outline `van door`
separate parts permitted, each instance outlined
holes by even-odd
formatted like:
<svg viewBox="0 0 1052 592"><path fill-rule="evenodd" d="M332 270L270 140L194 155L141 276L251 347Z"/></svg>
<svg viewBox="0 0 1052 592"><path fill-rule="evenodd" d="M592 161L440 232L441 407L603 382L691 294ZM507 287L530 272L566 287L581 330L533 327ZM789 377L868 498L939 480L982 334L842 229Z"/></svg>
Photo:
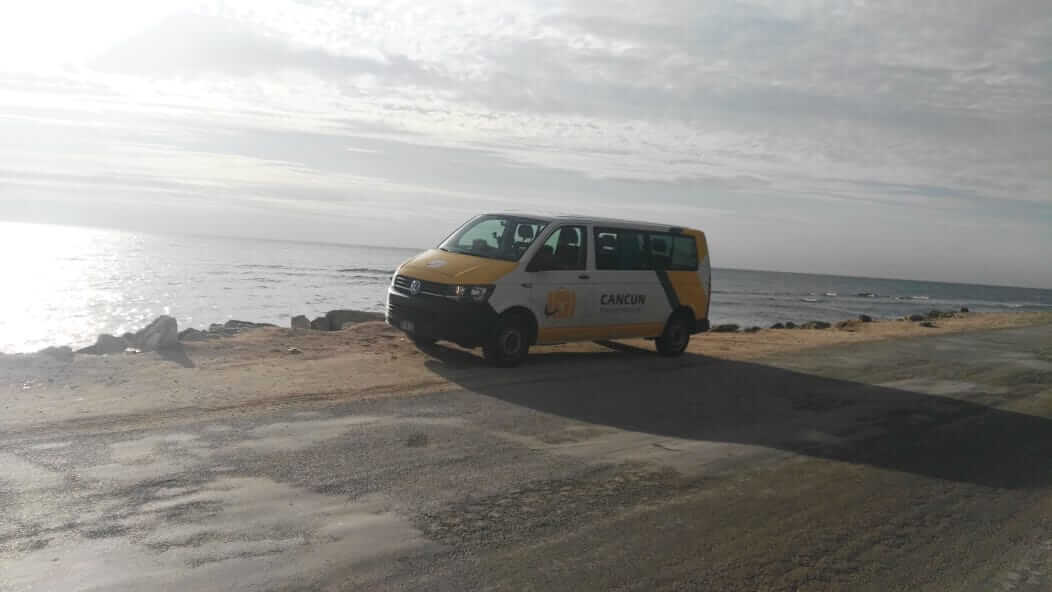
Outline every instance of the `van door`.
<svg viewBox="0 0 1052 592"><path fill-rule="evenodd" d="M555 343L589 338L586 334L590 325L589 312L593 307L594 297L593 279L588 269L589 250L587 227L583 225L563 225L551 230L526 268L529 283L531 287L530 306L538 322L538 343Z"/></svg>
<svg viewBox="0 0 1052 592"><path fill-rule="evenodd" d="M605 330L603 338L632 337L654 337L660 335L666 321L673 308L660 274L654 269L647 232L633 229L596 227L593 232L595 247L595 306L592 323Z"/></svg>

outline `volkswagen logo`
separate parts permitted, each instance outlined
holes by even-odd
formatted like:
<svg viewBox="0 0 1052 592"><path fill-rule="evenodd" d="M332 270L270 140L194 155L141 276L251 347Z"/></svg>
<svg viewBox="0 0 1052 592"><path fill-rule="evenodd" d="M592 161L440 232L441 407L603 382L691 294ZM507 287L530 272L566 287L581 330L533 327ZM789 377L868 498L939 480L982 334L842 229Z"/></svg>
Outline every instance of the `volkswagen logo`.
<svg viewBox="0 0 1052 592"><path fill-rule="evenodd" d="M420 293L422 288L422 284L420 280L415 279L409 284L409 289L410 295L415 296Z"/></svg>

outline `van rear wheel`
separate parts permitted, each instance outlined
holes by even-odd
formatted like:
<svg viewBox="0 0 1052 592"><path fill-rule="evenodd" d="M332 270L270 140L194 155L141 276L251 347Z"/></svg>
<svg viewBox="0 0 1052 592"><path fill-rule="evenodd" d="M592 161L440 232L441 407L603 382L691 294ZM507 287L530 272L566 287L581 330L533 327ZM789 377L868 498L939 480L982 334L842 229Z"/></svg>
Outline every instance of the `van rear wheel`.
<svg viewBox="0 0 1052 592"><path fill-rule="evenodd" d="M663 356L672 357L680 355L684 352L689 343L691 335L691 329L689 322L685 315L680 314L676 314L669 319L661 336L655 340L658 353Z"/></svg>
<svg viewBox="0 0 1052 592"><path fill-rule="evenodd" d="M528 324L516 314L499 320L493 335L487 343L483 345L483 353L486 360L499 367L513 367L519 365L526 357L530 346Z"/></svg>

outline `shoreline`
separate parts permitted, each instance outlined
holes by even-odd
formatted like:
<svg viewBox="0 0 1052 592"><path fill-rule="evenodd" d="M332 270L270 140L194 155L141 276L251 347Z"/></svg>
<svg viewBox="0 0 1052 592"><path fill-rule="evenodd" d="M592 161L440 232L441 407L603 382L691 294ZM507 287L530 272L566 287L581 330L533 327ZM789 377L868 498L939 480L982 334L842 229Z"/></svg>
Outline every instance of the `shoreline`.
<svg viewBox="0 0 1052 592"><path fill-rule="evenodd" d="M970 312L966 307L959 311L945 311L931 310L928 314L889 319L875 318L864 314L838 321L813 320L801 323L779 322L769 327L743 326L735 323L713 324L709 331L695 336L691 343L696 343L700 337L710 339L714 333L723 336L787 333L806 331L855 334L858 339L816 338L777 338L772 342L784 345L799 343L803 348L857 341L884 339L928 334L1025 326L1052 322L1052 311ZM380 312L349 309L340 309L328 312L312 320L303 315L292 317L289 329L325 332L337 332L348 326L368 322L383 321L384 315ZM221 323L213 323L203 329L192 327L179 330L176 322L172 324L179 344L233 337L253 330L283 328L273 323L232 319ZM78 347L70 345L51 345L37 351L23 352L0 352L0 357L47 355L66 357L71 354L106 355L121 353L124 347L111 351L91 351L103 341L115 338L108 334L101 334L93 345ZM133 332L121 336L131 353L144 353L136 345ZM172 319L167 315L163 315L137 333L141 334L162 319ZM919 325L924 331L904 330L908 325ZM572 348L576 344L565 344L551 347ZM645 342L640 339L629 339L622 342ZM889 325L903 330L888 329Z"/></svg>
<svg viewBox="0 0 1052 592"><path fill-rule="evenodd" d="M426 352L417 348L406 336L381 321L360 322L334 332L270 327L247 330L229 336L179 343L176 348L151 352L61 356L30 354L0 356L0 399L5 413L0 414L0 429L62 421L135 415L151 422L236 409L249 410L293 403L311 406L336 401L421 395L457 389L460 378L487 384L519 380L564 382L570 372L575 381L604 376L668 370L720 360L757 361L806 350L869 342L1052 324L1052 313L973 313L937 321L932 328L908 321L878 321L825 329L765 329L751 333L709 333L696 335L684 356L670 359L655 355L653 343L643 339L623 340L604 345L589 342L536 347L522 367L508 370L489 367L477 352L442 343Z"/></svg>

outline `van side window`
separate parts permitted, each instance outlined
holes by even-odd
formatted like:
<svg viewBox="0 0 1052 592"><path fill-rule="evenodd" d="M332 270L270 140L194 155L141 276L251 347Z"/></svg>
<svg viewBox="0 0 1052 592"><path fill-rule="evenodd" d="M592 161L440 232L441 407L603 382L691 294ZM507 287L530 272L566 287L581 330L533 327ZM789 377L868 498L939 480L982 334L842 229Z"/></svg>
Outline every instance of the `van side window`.
<svg viewBox="0 0 1052 592"><path fill-rule="evenodd" d="M543 244L531 263L530 268L537 271L548 270L585 270L587 257L586 230L584 226L564 226L555 230Z"/></svg>
<svg viewBox="0 0 1052 592"><path fill-rule="evenodd" d="M633 230L601 228L594 229L596 244L596 268L600 270L648 270L653 268L647 246L647 238L646 233Z"/></svg>
<svg viewBox="0 0 1052 592"><path fill-rule="evenodd" d="M694 237L667 233L649 233L651 258L656 269L673 270L696 271L698 267L696 242Z"/></svg>

